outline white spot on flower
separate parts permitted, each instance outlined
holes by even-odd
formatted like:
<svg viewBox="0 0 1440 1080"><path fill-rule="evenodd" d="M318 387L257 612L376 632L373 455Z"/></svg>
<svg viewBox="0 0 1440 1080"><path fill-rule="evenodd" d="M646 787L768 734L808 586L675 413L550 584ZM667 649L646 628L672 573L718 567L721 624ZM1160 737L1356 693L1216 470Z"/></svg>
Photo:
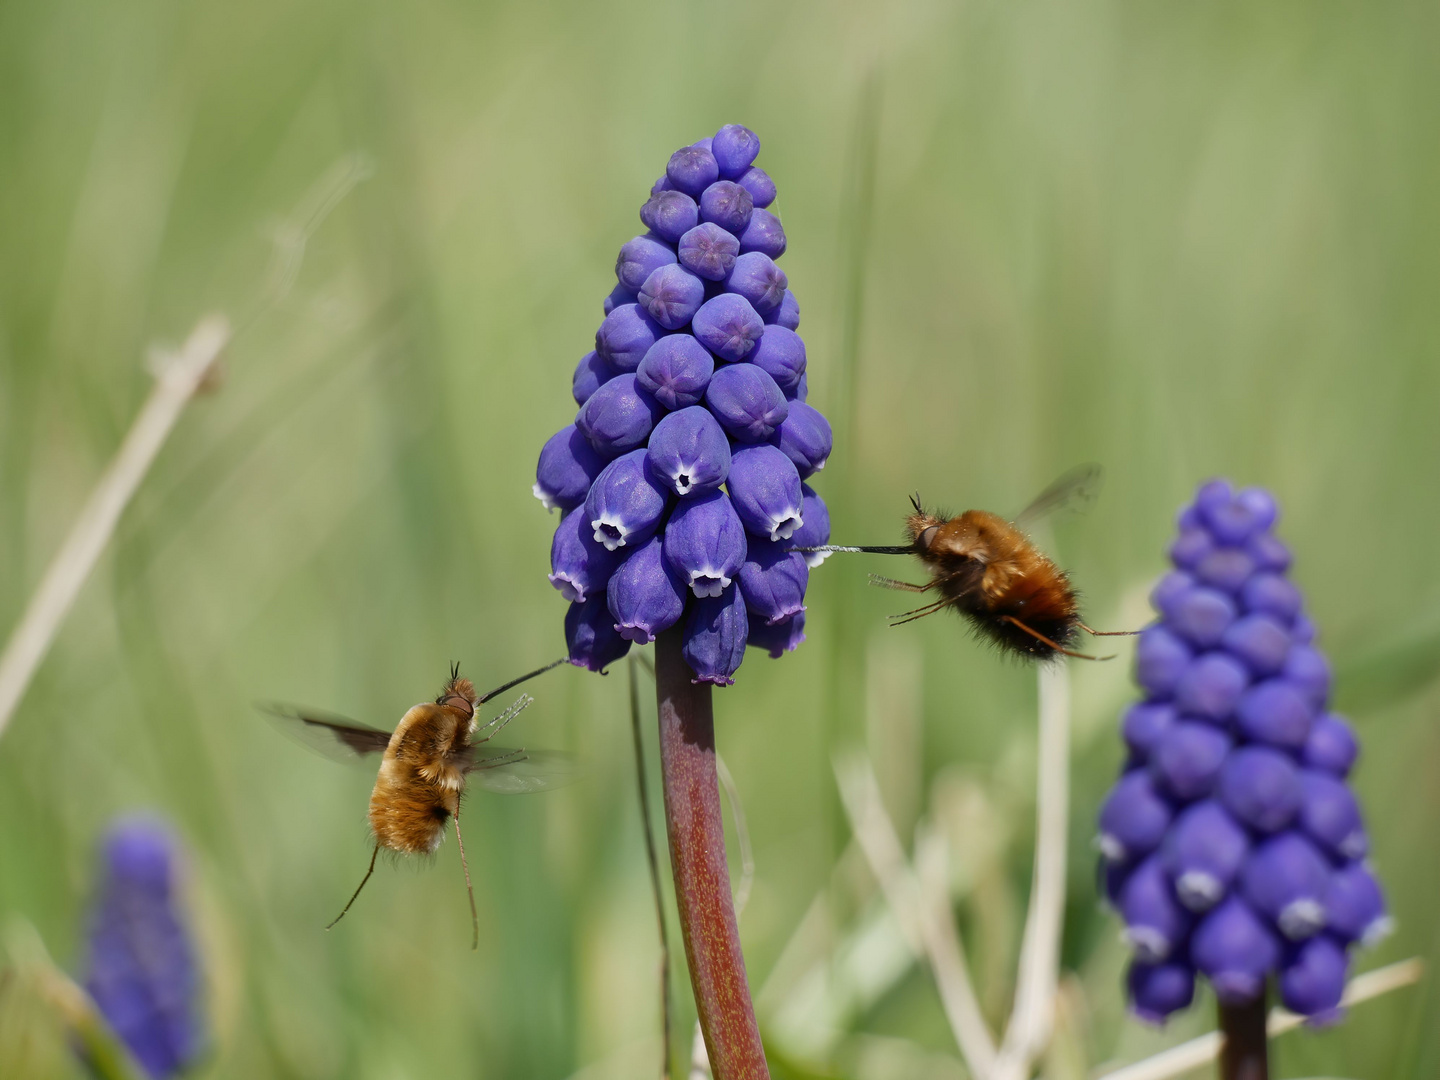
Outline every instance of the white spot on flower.
<svg viewBox="0 0 1440 1080"><path fill-rule="evenodd" d="M558 507L558 503L554 499L537 481L532 487L532 491L535 497L540 501L548 511L552 511Z"/></svg>
<svg viewBox="0 0 1440 1080"><path fill-rule="evenodd" d="M803 519L799 508L790 508L777 514L770 515L770 526L769 537L771 541L784 540L789 540L797 530L803 526Z"/></svg>
<svg viewBox="0 0 1440 1080"><path fill-rule="evenodd" d="M593 536L595 541L604 545L606 549L612 551L624 546L631 531L622 521L607 514L602 514L599 518L593 519L590 523L594 531Z"/></svg>
<svg viewBox="0 0 1440 1080"><path fill-rule="evenodd" d="M707 566L700 569L690 571L689 580L689 586L696 597L719 597L732 580L720 570Z"/></svg>

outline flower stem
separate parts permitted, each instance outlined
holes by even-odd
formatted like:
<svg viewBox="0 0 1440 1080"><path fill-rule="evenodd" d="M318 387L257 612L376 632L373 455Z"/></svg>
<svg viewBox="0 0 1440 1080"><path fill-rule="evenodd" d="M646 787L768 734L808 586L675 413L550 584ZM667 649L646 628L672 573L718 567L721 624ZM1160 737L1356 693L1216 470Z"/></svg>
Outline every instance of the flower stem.
<svg viewBox="0 0 1440 1080"><path fill-rule="evenodd" d="M715 750L711 686L692 682L693 674L683 658L679 627L661 633L656 643L656 683L666 822L679 919L700 1024L715 1080L768 1080L769 1075L747 982L726 863Z"/></svg>
<svg viewBox="0 0 1440 1080"><path fill-rule="evenodd" d="M1219 1076L1222 1080L1268 1080L1268 1053L1266 1023L1267 1014L1266 999L1263 993L1254 1002L1240 1006L1219 1005L1219 1023L1222 1040L1220 1053Z"/></svg>

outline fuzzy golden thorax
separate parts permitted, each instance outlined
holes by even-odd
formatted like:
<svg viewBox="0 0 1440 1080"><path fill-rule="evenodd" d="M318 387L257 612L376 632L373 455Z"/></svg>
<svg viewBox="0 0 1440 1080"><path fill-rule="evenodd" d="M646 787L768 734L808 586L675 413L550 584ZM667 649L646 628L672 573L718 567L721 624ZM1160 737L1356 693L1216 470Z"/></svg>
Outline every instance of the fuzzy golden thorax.
<svg viewBox="0 0 1440 1080"><path fill-rule="evenodd" d="M467 698L462 705L422 703L408 710L388 742L370 802L369 821L379 844L403 852L432 852L439 846L447 820L458 811L459 799L465 783L464 754L474 720L473 703Z"/></svg>

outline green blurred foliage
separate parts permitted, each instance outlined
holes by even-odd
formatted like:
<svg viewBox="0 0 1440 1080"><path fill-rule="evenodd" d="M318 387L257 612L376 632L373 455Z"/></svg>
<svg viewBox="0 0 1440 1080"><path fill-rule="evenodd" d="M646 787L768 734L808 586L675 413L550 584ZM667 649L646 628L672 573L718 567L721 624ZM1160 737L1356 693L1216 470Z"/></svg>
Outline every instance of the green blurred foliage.
<svg viewBox="0 0 1440 1080"><path fill-rule="evenodd" d="M783 264L801 301L814 401L837 421L837 453L816 486L834 505L838 539L889 543L910 490L953 506L1015 508L1076 461L1103 462L1108 485L1091 515L1056 527L1056 549L1083 589L1092 623L1137 626L1178 506L1207 475L1270 486L1366 754L1356 778L1400 931L1364 964L1435 952L1440 755L1435 673L1440 375L1440 69L1433 61L1440 9L1419 3L826 3L244 4L60 0L0 6L0 612L10 626L147 391L146 348L179 338L209 309L246 320L220 393L196 402L161 455L0 746L0 910L32 920L55 955L74 967L101 824L126 806L159 807L187 834L213 981L214 1077L651 1076L657 1053L657 949L637 817L622 676L547 675L515 737L585 755L588 779L545 797L473 799L466 821L483 927L477 956L453 844L429 864L385 866L343 924L322 932L364 869L366 778L300 752L257 717L256 698L316 703L382 725L434 691L454 658L481 683L497 682L560 652L562 604L545 580L551 519L529 495L535 452L573 413L567 380L598 322L616 248L641 228L634 213L672 150L734 120L760 132L791 246ZM865 588L865 562L837 556L814 575L810 643L778 663L754 653L718 701L719 737L753 830L758 879L741 927L778 1076L955 1076L954 1048L925 972L903 957L896 978L852 999L824 1053L799 1053L779 1017L807 1001L794 976L872 920L883 945L885 916L838 814L829 765L835 749L867 741L900 826L951 814L968 879L958 912L991 1020L1004 1018L1032 859L1034 679L939 618L887 632L894 597ZM1121 757L1114 721L1130 693L1124 663L1077 667L1065 1044L1054 1061L1130 1060L1210 1023L1205 1004L1158 1035L1123 1017L1115 923L1095 906L1089 824ZM1282 1039L1277 1075L1428 1077L1440 1070L1436 995L1423 986L1362 1007L1338 1030ZM358 153L372 171L309 239L294 288L256 315L283 224L329 171ZM694 1016L679 963L679 1042Z"/></svg>

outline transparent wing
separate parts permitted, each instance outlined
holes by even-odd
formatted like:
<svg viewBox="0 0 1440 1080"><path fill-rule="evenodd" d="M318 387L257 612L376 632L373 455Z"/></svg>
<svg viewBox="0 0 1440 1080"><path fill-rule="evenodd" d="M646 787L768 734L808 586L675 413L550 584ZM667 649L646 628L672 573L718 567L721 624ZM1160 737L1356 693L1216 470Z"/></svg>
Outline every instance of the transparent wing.
<svg viewBox="0 0 1440 1080"><path fill-rule="evenodd" d="M1022 526L1050 514L1084 511L1093 502L1101 487L1103 475L1101 467L1096 464L1087 464L1078 467L1065 474L1052 484L1015 517L1014 523Z"/></svg>
<svg viewBox="0 0 1440 1080"><path fill-rule="evenodd" d="M500 794L520 794L549 790L567 785L575 780L579 773L577 760L571 755L559 752L493 747L488 744L476 744L467 748L466 772L469 783L488 791Z"/></svg>
<svg viewBox="0 0 1440 1080"><path fill-rule="evenodd" d="M280 730L296 741L325 756L343 763L355 763L372 754L382 754L388 745L391 733L357 723L347 718L314 710L276 703L263 703L259 707L270 716Z"/></svg>

